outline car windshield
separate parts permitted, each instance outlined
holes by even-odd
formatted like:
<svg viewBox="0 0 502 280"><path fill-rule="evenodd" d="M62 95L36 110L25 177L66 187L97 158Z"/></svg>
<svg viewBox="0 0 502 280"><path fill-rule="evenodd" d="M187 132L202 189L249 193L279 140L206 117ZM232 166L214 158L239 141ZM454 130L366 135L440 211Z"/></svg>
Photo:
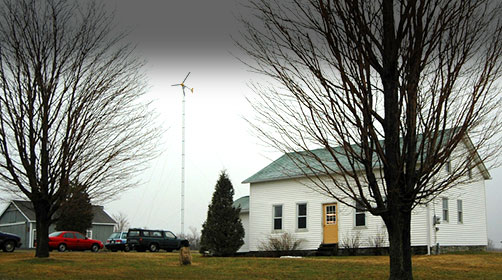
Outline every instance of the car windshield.
<svg viewBox="0 0 502 280"><path fill-rule="evenodd" d="M111 234L109 238L109 239L120 238L120 232L115 232Z"/></svg>
<svg viewBox="0 0 502 280"><path fill-rule="evenodd" d="M50 234L49 233L49 237L54 237L58 236L63 232L54 232Z"/></svg>

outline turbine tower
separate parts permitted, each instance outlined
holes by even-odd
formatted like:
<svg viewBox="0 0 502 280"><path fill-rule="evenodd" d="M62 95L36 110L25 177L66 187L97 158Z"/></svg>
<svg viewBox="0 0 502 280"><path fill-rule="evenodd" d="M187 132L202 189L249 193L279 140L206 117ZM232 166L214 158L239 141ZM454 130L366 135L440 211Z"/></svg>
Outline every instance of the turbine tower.
<svg viewBox="0 0 502 280"><path fill-rule="evenodd" d="M185 198L184 200L185 192L185 88L189 89L193 94L193 88L189 88L184 84L190 74L190 72L188 72L188 73L184 79L180 84L175 84L171 86L181 86L183 94L182 107L182 156L181 179L181 234L184 234L184 214Z"/></svg>

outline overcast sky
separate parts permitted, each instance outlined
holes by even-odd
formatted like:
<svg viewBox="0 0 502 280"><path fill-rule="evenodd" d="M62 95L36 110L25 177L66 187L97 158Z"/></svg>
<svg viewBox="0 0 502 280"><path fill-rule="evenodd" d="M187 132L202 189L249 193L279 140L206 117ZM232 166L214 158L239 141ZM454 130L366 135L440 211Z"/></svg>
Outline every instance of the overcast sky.
<svg viewBox="0 0 502 280"><path fill-rule="evenodd" d="M180 82L188 72L192 73L185 84L194 88L194 93L187 94L186 111L186 177L185 232L191 226L199 230L206 217L207 209L220 171L226 168L235 190L234 200L249 193L249 185L240 183L276 158L280 154L260 144L243 117L252 118L253 113L245 98L253 95L247 86L248 82L259 80L259 76L249 73L241 62L237 61L231 53L239 55L230 36L237 35L239 25L235 17L242 13L242 8L237 1L227 0L198 1L194 0L148 1L117 0L105 2L109 8L116 10L116 18L119 25L134 29L132 37L138 44L138 52L148 60L147 68L150 85L148 95L154 102L154 108L159 114L159 122L165 130L161 156L152 161L150 169L139 175L145 183L124 193L115 200L105 204L105 210L112 215L121 212L128 216L131 226L168 229L180 233L181 128L181 116L182 94L180 88L170 86ZM497 217L502 208L502 169L491 170L492 180L486 182L489 237L499 245L502 238L502 219Z"/></svg>

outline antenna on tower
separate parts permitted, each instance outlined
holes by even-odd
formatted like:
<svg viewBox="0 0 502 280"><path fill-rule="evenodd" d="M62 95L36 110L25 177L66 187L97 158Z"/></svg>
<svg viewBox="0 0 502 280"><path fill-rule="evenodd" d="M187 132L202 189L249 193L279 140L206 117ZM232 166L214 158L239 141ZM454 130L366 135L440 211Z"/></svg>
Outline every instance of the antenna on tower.
<svg viewBox="0 0 502 280"><path fill-rule="evenodd" d="M193 88L190 88L185 85L185 81L186 81L191 72L188 72L188 73L184 79L180 84L175 84L171 86L181 86L183 94L182 107L182 156L181 179L181 234L184 234L184 212L185 198L184 200L185 192L185 88L189 89L193 94Z"/></svg>

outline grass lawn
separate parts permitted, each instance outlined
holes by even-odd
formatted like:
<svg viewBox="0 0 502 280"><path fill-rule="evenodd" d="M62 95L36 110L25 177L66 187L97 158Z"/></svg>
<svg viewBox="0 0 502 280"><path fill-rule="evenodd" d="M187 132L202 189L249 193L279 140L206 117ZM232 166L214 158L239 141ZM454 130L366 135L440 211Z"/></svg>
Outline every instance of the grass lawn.
<svg viewBox="0 0 502 280"><path fill-rule="evenodd" d="M299 259L259 258L236 257L232 258L214 258L202 257L198 254L193 254L193 265L184 267L178 266L178 253L139 253L135 252L123 253L102 252L98 253L82 252L52 252L49 259L34 259L34 251L24 251L20 250L13 253L0 253L0 279L151 279L167 278L172 279L326 279L388 279L388 256L322 257L311 257ZM502 253L472 253L470 254L452 254L436 256L413 256L414 279L502 279Z"/></svg>

